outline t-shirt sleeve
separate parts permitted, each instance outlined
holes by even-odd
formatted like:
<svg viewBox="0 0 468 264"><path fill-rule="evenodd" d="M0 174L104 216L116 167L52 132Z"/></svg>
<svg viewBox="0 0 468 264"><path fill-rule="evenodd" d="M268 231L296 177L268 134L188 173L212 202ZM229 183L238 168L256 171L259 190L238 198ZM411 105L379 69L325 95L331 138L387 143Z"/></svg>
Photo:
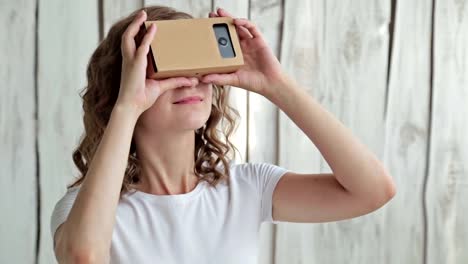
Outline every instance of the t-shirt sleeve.
<svg viewBox="0 0 468 264"><path fill-rule="evenodd" d="M63 196L56 204L53 210L50 221L50 229L52 237L52 240L54 240L54 235L59 226L66 221L77 195L79 190L80 185L75 187L69 188Z"/></svg>
<svg viewBox="0 0 468 264"><path fill-rule="evenodd" d="M281 221L273 221L272 214L273 205L272 203L273 193L276 186L279 181L284 174L289 171L288 169L278 166L274 164L264 163L247 163L246 169L249 170L248 174L251 175L256 188L260 198L261 198L261 222L268 222L277 223Z"/></svg>

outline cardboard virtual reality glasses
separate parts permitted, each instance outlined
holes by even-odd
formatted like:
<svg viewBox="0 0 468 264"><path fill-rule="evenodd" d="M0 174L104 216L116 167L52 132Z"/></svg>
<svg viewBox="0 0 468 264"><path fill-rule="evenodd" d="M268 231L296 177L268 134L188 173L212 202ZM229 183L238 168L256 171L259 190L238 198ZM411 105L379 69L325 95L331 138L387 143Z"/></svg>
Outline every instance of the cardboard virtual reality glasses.
<svg viewBox="0 0 468 264"><path fill-rule="evenodd" d="M214 18L205 18L147 21L145 22L140 31L140 40L152 22L158 27L155 36L150 46L150 50L148 56L148 61L147 74L148 78L159 79L178 76L197 77L211 73L229 73L235 71L244 65L243 56L235 26L232 18L226 17L218 17Z"/></svg>

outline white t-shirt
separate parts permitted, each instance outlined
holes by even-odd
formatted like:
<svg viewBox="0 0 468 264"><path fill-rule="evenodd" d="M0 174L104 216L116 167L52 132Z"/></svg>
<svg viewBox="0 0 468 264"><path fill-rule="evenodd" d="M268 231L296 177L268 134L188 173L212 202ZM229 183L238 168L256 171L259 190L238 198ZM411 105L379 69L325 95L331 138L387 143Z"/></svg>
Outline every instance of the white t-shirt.
<svg viewBox="0 0 468 264"><path fill-rule="evenodd" d="M110 263L133 263L137 264L152 263L162 263L166 264L177 263L227 263L257 264L257 259L260 224L264 222L278 223L272 219L272 195L278 180L289 170L269 163L250 163L234 164L230 162L231 186L227 186L226 182L221 182L215 187L210 186L207 182L202 181L191 191L185 194L167 195L155 195L137 191L132 194L125 194L120 200L117 207L115 224L112 237L110 253ZM58 226L66 220L79 190L79 186L70 189L56 204L51 217L51 233L53 237Z"/></svg>

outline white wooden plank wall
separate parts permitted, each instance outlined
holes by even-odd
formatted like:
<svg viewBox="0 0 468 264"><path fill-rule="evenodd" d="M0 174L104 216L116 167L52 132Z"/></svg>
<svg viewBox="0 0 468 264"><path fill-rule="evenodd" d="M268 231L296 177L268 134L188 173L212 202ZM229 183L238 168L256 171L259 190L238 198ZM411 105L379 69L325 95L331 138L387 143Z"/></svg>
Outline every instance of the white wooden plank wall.
<svg viewBox="0 0 468 264"><path fill-rule="evenodd" d="M383 227L380 231L380 235L384 238L379 246L383 248L381 252L383 263L424 263L424 230L423 191L426 172L428 132L430 83L431 21L432 1L423 0L415 1L399 1L395 9L393 44L391 57L386 120L386 132L384 161L391 172L399 189L398 194L383 212L384 218Z"/></svg>
<svg viewBox="0 0 468 264"><path fill-rule="evenodd" d="M466 1L435 1L434 17L433 78L430 144L430 152L426 199L428 236L427 241L427 263L431 264L442 263L468 263L468 141L468 16L468 6Z"/></svg>
<svg viewBox="0 0 468 264"><path fill-rule="evenodd" d="M86 84L86 68L88 61L98 42L98 14L96 2L91 0L73 1L49 0L51 1L39 1L38 12L38 81L38 123L39 159L41 195L40 242L38 263L53 263L54 259L50 229L50 216L56 201L66 192L66 187L74 177L78 175L72 160L72 151L77 146L79 138L83 130L82 119L82 106L79 92Z"/></svg>
<svg viewBox="0 0 468 264"><path fill-rule="evenodd" d="M35 18L36 1L1 1L0 6L0 24L9 26L3 27L0 36L0 174L0 263L33 263L36 258L37 235L39 230L38 224L37 173L36 139L37 135L35 118L36 112L35 99L36 95L35 78L35 29L37 22Z"/></svg>
<svg viewBox="0 0 468 264"><path fill-rule="evenodd" d="M0 263L55 263L50 232L50 217L53 207L77 172L70 157L82 132L81 103L78 93L85 85L85 69L91 54L114 22L140 7L151 5L168 5L197 17L205 17L219 5L238 17L249 18L258 26L287 72L297 80L307 92L334 114L385 163L397 183L398 193L388 205L374 213L356 219L322 224L264 224L261 229L259 263L340 263L433 264L444 263L457 264L468 263L468 165L468 89L468 6L465 1L331 0L244 0L238 1L216 0L141 0L27 1L0 1L0 20L4 34L0 38L0 141L1 191L0 208ZM235 162L265 162L277 164L297 172L314 173L332 171L317 149L299 128L273 104L261 96L236 87L229 87L231 103L242 115L233 140L239 151Z"/></svg>
<svg viewBox="0 0 468 264"><path fill-rule="evenodd" d="M100 12L102 12L102 20L103 32L105 36L112 25L118 20L128 15L132 12L142 7L145 1L141 0L121 0L117 1L113 0L102 0L102 3Z"/></svg>

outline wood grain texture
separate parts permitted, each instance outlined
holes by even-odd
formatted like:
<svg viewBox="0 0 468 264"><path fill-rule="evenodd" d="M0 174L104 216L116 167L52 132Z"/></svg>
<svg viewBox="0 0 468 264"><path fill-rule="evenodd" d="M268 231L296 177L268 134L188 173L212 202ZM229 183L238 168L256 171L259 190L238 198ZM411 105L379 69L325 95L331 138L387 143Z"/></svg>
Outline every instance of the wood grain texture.
<svg viewBox="0 0 468 264"><path fill-rule="evenodd" d="M121 0L117 1L107 0L103 0L103 8L102 12L103 16L103 31L106 35L112 25L117 21L143 6L143 0Z"/></svg>
<svg viewBox="0 0 468 264"><path fill-rule="evenodd" d="M153 5L159 5L168 6L174 8L179 11L185 12L190 14L196 18L203 18L208 17L208 13L210 12L212 7L211 0L188 0L184 1L176 0L144 0L144 6Z"/></svg>
<svg viewBox="0 0 468 264"><path fill-rule="evenodd" d="M2 196L0 203L1 218L0 223L0 263L34 263L36 254L37 230L37 202L36 156L35 139L36 135L35 108L35 29L36 25L35 16L35 1L3 1L0 5L0 23L3 27L0 37L0 76L1 83L0 88L0 192Z"/></svg>
<svg viewBox="0 0 468 264"><path fill-rule="evenodd" d="M39 1L39 48L38 52L39 64L38 86L39 96L38 100L39 108L39 146L41 183L42 188L41 205L41 230L39 263L54 263L55 259L52 247L52 238L50 230L50 219L52 211L57 201L66 192L66 187L78 174L72 160L72 152L77 145L79 137L83 133L82 116L82 103L78 93L86 84L86 66L91 55L98 43L98 15L96 2L91 0L79 1Z"/></svg>
<svg viewBox="0 0 468 264"><path fill-rule="evenodd" d="M289 73L316 99L350 129L355 136L380 158L383 158L384 138L384 117L389 36L387 29L390 17L390 1L286 1L281 61ZM386 238L380 234L386 229L382 216L386 208L375 213L350 220L321 224L279 224L276 251L276 263L381 263L384 249L380 247ZM297 172L308 173L329 172L331 171L318 150L302 131L281 111L280 120L280 165Z"/></svg>
<svg viewBox="0 0 468 264"><path fill-rule="evenodd" d="M435 1L433 67L432 121L430 143L430 159L426 198L428 215L427 264L446 263L457 264L468 263L468 160L468 64L468 3L464 1Z"/></svg>
<svg viewBox="0 0 468 264"><path fill-rule="evenodd" d="M385 229L381 229L381 236L385 237L380 246L384 249L382 259L379 263L424 263L424 254L425 223L423 208L423 187L426 179L427 151L428 135L429 131L428 122L430 114L430 82L431 24L432 0L419 0L415 1L397 1L392 56L388 97L386 127L386 133L384 162L391 173L397 185L397 194L383 211L384 217Z"/></svg>

